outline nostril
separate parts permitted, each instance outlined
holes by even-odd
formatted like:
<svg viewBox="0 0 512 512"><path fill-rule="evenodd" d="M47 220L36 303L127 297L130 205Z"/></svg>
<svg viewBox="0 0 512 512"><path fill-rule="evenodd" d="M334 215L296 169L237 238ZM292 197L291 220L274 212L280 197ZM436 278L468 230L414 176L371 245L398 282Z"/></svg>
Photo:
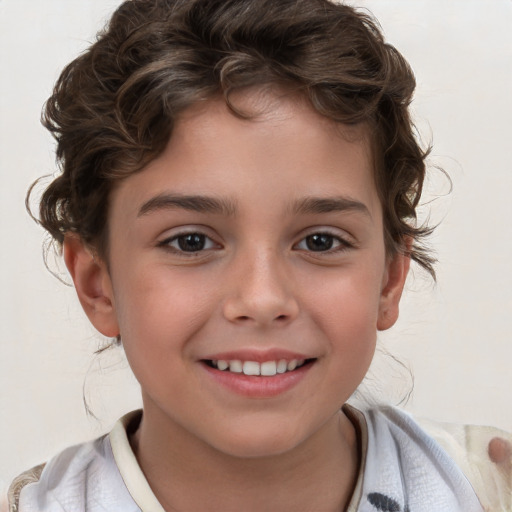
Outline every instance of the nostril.
<svg viewBox="0 0 512 512"><path fill-rule="evenodd" d="M278 315L280 316L276 317L276 320L281 320L279 321L286 320L287 318L287 316L283 314L284 315Z"/></svg>

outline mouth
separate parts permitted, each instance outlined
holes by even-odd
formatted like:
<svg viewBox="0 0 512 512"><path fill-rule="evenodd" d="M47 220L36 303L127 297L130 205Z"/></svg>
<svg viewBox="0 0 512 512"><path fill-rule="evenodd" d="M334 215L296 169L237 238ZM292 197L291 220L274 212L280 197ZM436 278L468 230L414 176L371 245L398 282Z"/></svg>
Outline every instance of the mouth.
<svg viewBox="0 0 512 512"><path fill-rule="evenodd" d="M275 349L266 351L242 350L213 354L201 359L200 362L211 382L220 384L223 388L242 396L254 399L270 399L284 394L296 387L309 375L318 358L309 358L302 354Z"/></svg>
<svg viewBox="0 0 512 512"><path fill-rule="evenodd" d="M207 359L201 361L210 368L224 372L236 374L242 374L249 376L274 377L274 376L293 372L307 365L311 365L316 361L314 357L309 359L292 359L288 360L284 359L263 361L262 363L256 361L235 359L229 360L218 359L220 360Z"/></svg>

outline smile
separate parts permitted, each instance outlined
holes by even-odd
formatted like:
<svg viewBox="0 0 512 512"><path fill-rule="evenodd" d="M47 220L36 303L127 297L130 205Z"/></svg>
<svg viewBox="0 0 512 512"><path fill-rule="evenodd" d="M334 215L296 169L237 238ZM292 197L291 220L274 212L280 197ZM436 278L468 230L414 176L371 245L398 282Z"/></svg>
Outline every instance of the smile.
<svg viewBox="0 0 512 512"><path fill-rule="evenodd" d="M290 360L280 359L278 360L271 360L263 362L235 360L208 360L204 361L211 367L223 371L234 373L243 374L249 376L274 376L278 374L282 374L293 371L301 367L305 364L314 360L310 359L292 359Z"/></svg>
<svg viewBox="0 0 512 512"><path fill-rule="evenodd" d="M305 379L317 362L319 358L309 358L302 354L275 349L262 352L251 350L241 350L210 355L200 360L202 368L213 382L220 384L223 388L242 396L255 399L273 398L289 391Z"/></svg>

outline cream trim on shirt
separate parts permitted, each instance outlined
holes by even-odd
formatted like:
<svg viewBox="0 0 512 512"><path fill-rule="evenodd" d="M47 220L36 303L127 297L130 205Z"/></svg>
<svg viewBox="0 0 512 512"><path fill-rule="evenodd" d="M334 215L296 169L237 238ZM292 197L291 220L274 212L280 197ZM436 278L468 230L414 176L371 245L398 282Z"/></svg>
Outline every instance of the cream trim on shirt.
<svg viewBox="0 0 512 512"><path fill-rule="evenodd" d="M360 454L360 463L355 488L346 512L357 512L362 498L363 489L364 471L366 465L366 461L368 444L368 430L365 417L363 413L348 404L345 404L342 410L353 424L356 431Z"/></svg>
<svg viewBox="0 0 512 512"><path fill-rule="evenodd" d="M115 425L109 435L112 452L117 466L124 482L131 496L135 502L143 512L165 512L165 511L155 496L150 486L137 461L129 442L127 431L130 424L134 421L139 421L142 411L138 410L130 413L122 417Z"/></svg>

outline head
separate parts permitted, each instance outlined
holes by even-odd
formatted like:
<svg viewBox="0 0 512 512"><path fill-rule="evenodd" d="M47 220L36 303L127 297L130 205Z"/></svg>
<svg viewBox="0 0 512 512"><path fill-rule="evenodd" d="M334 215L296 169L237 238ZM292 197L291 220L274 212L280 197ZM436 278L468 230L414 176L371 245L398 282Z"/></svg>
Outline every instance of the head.
<svg viewBox="0 0 512 512"><path fill-rule="evenodd" d="M414 138L408 110L415 83L409 67L395 49L385 43L371 19L349 7L320 0L125 1L96 43L65 69L45 110L45 123L58 140L57 154L64 172L46 189L41 202L41 222L60 244L64 243L66 260L85 310L96 328L108 337L121 335L128 359L142 386L147 422L159 417L173 420L174 434L187 432L223 451L241 456L271 455L292 448L323 428L361 381L372 358L377 330L394 324L410 258L431 271L431 260L420 245L427 230L414 224L425 171L425 155ZM279 363L305 365L276 379L276 386L226 376L219 365L266 362L275 374ZM212 420L205 430L203 414Z"/></svg>
<svg viewBox="0 0 512 512"><path fill-rule="evenodd" d="M57 157L63 173L52 182L42 196L39 220L60 245L66 233L75 233L103 257L108 255L108 218L110 193L117 183L142 169L164 150L179 116L190 107L214 97L223 97L235 115L249 115L231 101L233 93L249 88L277 86L305 99L320 114L341 124L363 126L371 145L376 187L382 204L387 252L407 251L410 257L434 276L433 259L421 242L431 230L416 224L416 212L424 180L426 151L422 150L415 136L408 109L415 86L414 76L407 63L395 48L385 42L376 24L368 15L326 0L241 1L137 0L122 3L92 47L64 69L45 108L42 121L57 139Z"/></svg>

